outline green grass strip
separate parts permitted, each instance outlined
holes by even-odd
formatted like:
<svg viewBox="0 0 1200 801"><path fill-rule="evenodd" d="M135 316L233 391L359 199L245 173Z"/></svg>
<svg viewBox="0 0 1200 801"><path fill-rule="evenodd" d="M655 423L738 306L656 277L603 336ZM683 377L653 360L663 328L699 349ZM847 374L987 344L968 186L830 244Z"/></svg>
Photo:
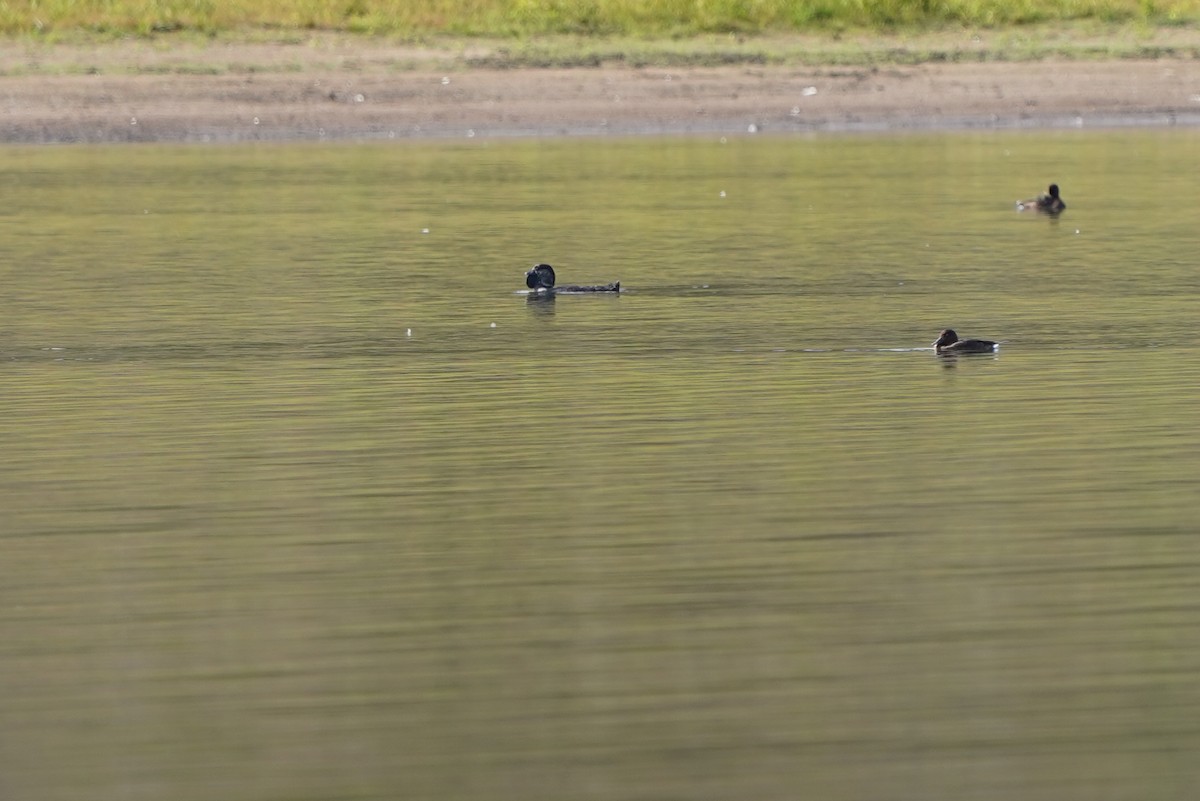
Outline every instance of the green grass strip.
<svg viewBox="0 0 1200 801"><path fill-rule="evenodd" d="M325 31L416 39L440 35L507 38L560 35L670 39L712 34L822 33L852 30L885 32L935 30L949 26L988 28L1085 21L1107 24L1139 23L1154 26L1185 26L1200 23L1200 0L0 0L0 35L54 38L75 35L153 35L166 32L186 32L213 35L248 31Z"/></svg>

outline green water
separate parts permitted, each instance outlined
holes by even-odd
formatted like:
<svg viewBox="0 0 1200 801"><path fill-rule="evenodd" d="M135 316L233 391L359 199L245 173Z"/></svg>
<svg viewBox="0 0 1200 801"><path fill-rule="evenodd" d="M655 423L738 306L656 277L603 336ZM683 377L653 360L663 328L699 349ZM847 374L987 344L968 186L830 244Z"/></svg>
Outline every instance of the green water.
<svg viewBox="0 0 1200 801"><path fill-rule="evenodd" d="M253 148L0 149L0 797L16 799L914 799L1189 799L1200 784L1200 545L1200 261L1197 131L704 140L577 141ZM563 283L622 281L627 293L538 299L523 294L522 272L535 261L553 262ZM997 356L939 359L928 345L942 327L1004 341ZM1057 221L1012 208L1055 179L1069 208Z"/></svg>

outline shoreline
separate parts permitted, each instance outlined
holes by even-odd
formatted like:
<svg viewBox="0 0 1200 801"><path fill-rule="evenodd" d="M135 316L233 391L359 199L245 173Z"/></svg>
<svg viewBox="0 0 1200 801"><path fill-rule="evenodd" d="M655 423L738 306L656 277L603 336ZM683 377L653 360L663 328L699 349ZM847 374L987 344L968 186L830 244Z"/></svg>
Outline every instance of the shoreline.
<svg viewBox="0 0 1200 801"><path fill-rule="evenodd" d="M632 66L608 63L586 67L477 67L464 57L405 69L395 66L414 56L410 47L344 42L326 50L303 44L228 44L170 49L134 43L60 47L7 56L0 66L0 144L37 144L148 142L262 142L584 136L790 134L957 130L1077 129L1123 127L1200 127L1200 59L1051 60L825 66L736 64L723 66Z"/></svg>

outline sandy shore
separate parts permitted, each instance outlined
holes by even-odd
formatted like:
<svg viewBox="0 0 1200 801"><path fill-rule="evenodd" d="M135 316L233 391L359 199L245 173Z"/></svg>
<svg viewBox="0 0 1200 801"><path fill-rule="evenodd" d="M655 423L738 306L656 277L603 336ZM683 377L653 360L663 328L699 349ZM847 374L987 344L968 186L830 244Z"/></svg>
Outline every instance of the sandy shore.
<svg viewBox="0 0 1200 801"><path fill-rule="evenodd" d="M406 55L379 45L318 58L304 45L246 45L189 52L122 49L121 45L8 54L0 62L0 142L27 143L163 141L170 142L588 135L782 133L822 131L1200 125L1200 59L950 63L876 67L786 67L742 66L673 68L606 66L568 69L396 68Z"/></svg>

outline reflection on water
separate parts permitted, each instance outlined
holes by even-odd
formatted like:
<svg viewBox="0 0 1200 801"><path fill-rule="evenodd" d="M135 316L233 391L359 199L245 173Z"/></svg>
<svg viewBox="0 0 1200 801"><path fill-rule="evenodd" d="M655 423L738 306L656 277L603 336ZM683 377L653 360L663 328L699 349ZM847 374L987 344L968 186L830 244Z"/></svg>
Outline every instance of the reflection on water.
<svg viewBox="0 0 1200 801"><path fill-rule="evenodd" d="M1144 799L1188 797L1197 780L1198 493L1197 205L1195 133L1139 133L544 143L198 149L8 149L0 192L0 361L2 535L0 796L37 799L484 798ZM620 277L621 295L521 295L524 270L541 260L572 275ZM937 358L927 344L949 324L965 336L1003 340L995 355ZM1055 179L1071 207L1060 219L1017 214L1011 204Z"/></svg>

